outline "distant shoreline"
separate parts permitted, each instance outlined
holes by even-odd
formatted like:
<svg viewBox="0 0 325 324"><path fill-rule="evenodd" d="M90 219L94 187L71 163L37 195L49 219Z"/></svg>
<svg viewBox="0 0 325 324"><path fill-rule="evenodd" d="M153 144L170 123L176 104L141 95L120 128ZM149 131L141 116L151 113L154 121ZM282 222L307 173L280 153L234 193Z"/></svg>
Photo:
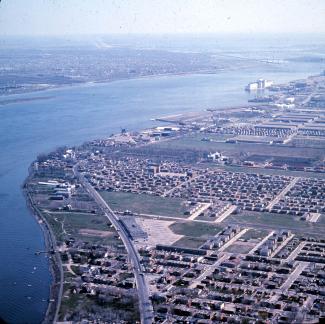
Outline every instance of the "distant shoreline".
<svg viewBox="0 0 325 324"><path fill-rule="evenodd" d="M149 75L124 77L114 79L90 81L87 81L76 83L57 85L50 85L46 88L43 87L38 89L26 89L26 91L17 92L13 93L4 93L0 94L0 105L4 105L26 101L40 100L47 99L52 99L49 97L41 97L29 98L5 99L11 96L16 96L33 94L37 94L41 92L47 92L55 90L67 89L74 88L80 88L93 86L98 85L102 85L109 84L113 82L142 79L150 79L158 77L178 76L197 75L205 75L221 73L226 72L228 69L221 68L216 70L202 70L185 72L165 73L161 73ZM232 70L230 67L229 71ZM5 100L1 100L2 98Z"/></svg>
<svg viewBox="0 0 325 324"><path fill-rule="evenodd" d="M61 258L58 252L53 253L49 259L49 264L50 270L52 274L52 279L50 291L50 300L43 323L51 323L56 321L58 313L60 307L60 303L62 296L62 290L63 274L62 267ZM50 225L40 211L38 207L34 205L33 201L28 191L28 180L33 176L33 172L30 166L29 172L29 176L25 181L23 186L23 190L26 198L28 202L28 206L37 220L43 231L45 239L45 247L46 251L55 251L57 247L56 239ZM176 114L167 116L154 119L163 121L174 122L169 120L176 117L182 114ZM240 107L245 108L245 105ZM240 171L232 171L235 172L242 172ZM245 173L247 171L241 171ZM227 170L227 167L224 168ZM32 100L34 99L30 98Z"/></svg>
<svg viewBox="0 0 325 324"><path fill-rule="evenodd" d="M0 109L2 105L3 106L17 103L22 102L34 101L39 100L48 100L54 98L55 96L32 97L20 98L14 98L17 96L29 95L49 92L54 91L67 89L86 88L93 86L102 85L106 85L115 82L134 80L152 79L162 77L170 77L194 75L216 75L220 73L224 73L240 69L245 69L247 66L241 66L239 67L232 67L213 69L198 70L196 71L181 72L159 73L155 74L134 76L114 78L112 79L103 80L85 81L67 84L63 84L59 85L48 84L48 87L44 88L44 86L37 89L26 89L26 91L17 92L11 93L0 93ZM311 74L307 74L304 78L306 78ZM12 100L10 97L13 96Z"/></svg>

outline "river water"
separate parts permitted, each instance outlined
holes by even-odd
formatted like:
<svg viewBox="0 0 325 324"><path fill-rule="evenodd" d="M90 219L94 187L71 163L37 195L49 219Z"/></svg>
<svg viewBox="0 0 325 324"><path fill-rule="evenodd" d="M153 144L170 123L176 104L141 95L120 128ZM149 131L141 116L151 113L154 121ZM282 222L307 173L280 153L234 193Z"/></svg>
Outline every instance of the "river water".
<svg viewBox="0 0 325 324"><path fill-rule="evenodd" d="M87 140L107 136L124 128L132 131L154 125L149 119L165 115L188 111L197 111L213 107L225 107L247 103L248 96L243 89L246 84L261 77L279 82L306 77L311 74L319 73L323 67L319 64L292 63L272 67L260 64L256 69L238 70L211 75L164 76L130 80L116 81L111 83L82 86L21 95L13 95L4 99L15 99L48 96L52 98L42 100L16 103L0 106L0 261L0 316L7 321L13 323L37 323L41 321L46 310L51 278L46 257L34 255L35 251L44 249L44 241L42 232L27 208L21 190L21 185L27 175L27 168L39 153L51 151L58 146L79 144Z"/></svg>

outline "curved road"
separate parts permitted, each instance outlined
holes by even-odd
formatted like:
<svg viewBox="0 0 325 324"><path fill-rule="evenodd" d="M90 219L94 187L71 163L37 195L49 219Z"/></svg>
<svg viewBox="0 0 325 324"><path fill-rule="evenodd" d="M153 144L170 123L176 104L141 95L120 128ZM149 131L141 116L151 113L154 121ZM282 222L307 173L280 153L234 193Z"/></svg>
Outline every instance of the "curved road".
<svg viewBox="0 0 325 324"><path fill-rule="evenodd" d="M77 164L74 168L74 173L91 197L93 197L98 205L104 212L106 216L114 226L123 242L125 246L132 264L133 268L138 292L139 302L139 307L141 319L141 324L149 324L153 323L153 318L154 318L152 305L150 300L149 295L147 284L144 275L142 271L142 266L140 262L140 257L130 238L124 228L120 223L118 217L108 205L104 199L100 195L89 183L85 177L77 171Z"/></svg>

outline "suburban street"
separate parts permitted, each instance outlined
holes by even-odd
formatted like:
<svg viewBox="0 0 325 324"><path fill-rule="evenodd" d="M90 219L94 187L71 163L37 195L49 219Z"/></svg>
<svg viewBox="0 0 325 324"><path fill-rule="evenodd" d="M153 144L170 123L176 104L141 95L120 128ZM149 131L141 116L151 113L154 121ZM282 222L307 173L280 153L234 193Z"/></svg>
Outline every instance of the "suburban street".
<svg viewBox="0 0 325 324"><path fill-rule="evenodd" d="M280 289L282 290L282 293L285 293L290 287L293 283L299 276L301 273L309 264L308 262L299 262L295 269L289 276L287 279L283 284Z"/></svg>
<svg viewBox="0 0 325 324"><path fill-rule="evenodd" d="M248 228L245 228L243 229L227 242L219 248L218 252L222 252L224 251L238 239L248 231Z"/></svg>
<svg viewBox="0 0 325 324"><path fill-rule="evenodd" d="M297 177L296 177L291 180L291 181L275 198L270 202L266 208L269 210L271 210L275 204L277 204L284 196L285 198L286 193L288 193L294 186L299 180L301 178Z"/></svg>
<svg viewBox="0 0 325 324"><path fill-rule="evenodd" d="M229 258L229 254L225 254L221 256L214 264L206 266L205 270L204 270L200 276L193 280L190 286L188 287L193 288L195 288L197 284L201 282L202 278L203 279L212 273L216 268L218 266L223 262Z"/></svg>

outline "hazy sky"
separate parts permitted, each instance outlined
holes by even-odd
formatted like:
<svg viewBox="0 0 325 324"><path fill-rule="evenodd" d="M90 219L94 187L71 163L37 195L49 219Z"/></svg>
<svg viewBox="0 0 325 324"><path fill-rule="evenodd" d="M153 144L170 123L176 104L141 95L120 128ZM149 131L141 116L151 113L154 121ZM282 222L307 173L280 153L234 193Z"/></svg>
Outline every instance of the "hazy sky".
<svg viewBox="0 0 325 324"><path fill-rule="evenodd" d="M22 34L37 35L97 34L120 33L176 33L227 32L306 32L325 33L325 0L2 0L0 4L0 35Z"/></svg>

